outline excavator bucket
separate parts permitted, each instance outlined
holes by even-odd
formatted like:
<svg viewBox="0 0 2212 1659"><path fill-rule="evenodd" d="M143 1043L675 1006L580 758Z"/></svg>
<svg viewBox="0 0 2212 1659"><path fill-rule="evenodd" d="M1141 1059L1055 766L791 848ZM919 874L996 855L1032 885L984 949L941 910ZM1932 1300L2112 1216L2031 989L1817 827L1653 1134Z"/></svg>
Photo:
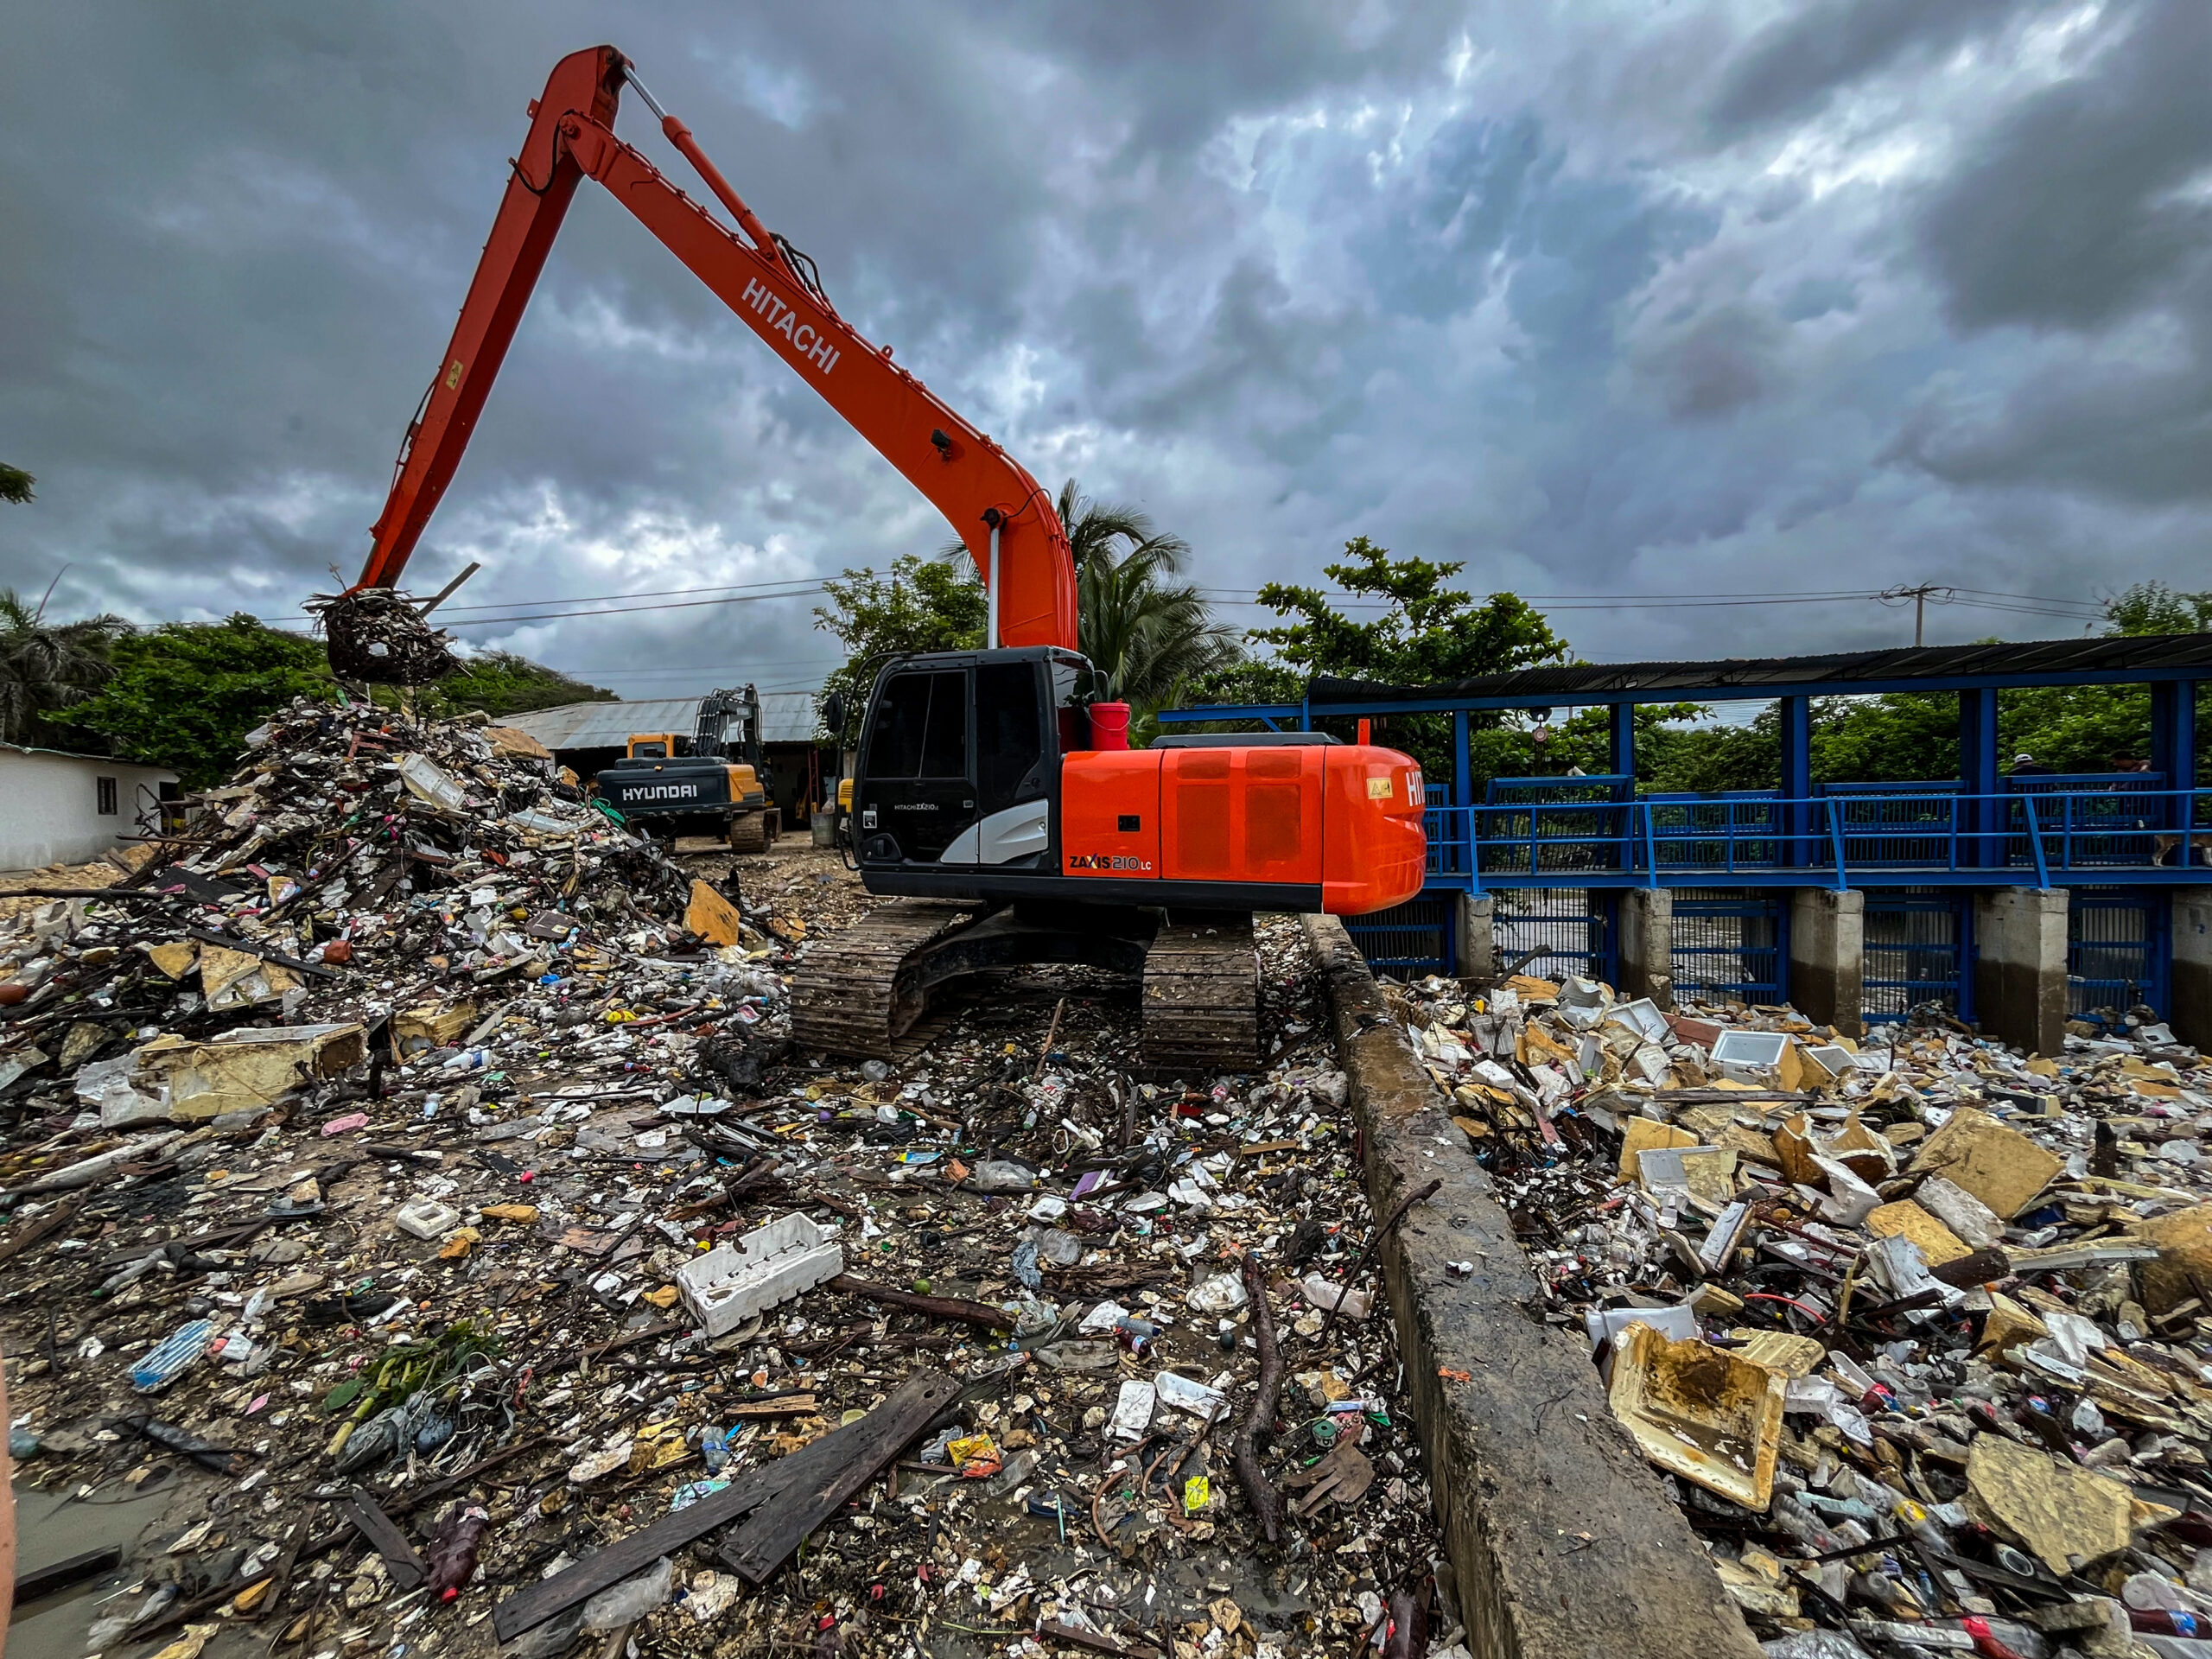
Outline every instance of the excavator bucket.
<svg viewBox="0 0 2212 1659"><path fill-rule="evenodd" d="M431 626L417 613L415 602L393 588L362 588L331 599L318 598L313 607L326 636L327 654L333 671L342 679L401 686L418 686L443 679L458 671L461 664L451 650L451 636Z"/></svg>

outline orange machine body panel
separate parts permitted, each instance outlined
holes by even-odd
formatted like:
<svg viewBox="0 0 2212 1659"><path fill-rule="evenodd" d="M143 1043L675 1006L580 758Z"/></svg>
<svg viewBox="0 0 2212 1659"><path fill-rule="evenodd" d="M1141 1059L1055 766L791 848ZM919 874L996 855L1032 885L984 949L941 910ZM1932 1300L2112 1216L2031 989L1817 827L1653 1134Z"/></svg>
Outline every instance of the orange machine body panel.
<svg viewBox="0 0 2212 1659"><path fill-rule="evenodd" d="M1061 871L1069 876L1090 880L1158 879L1160 875L1160 751L1154 750L1073 751L1064 757L1061 772Z"/></svg>
<svg viewBox="0 0 2212 1659"><path fill-rule="evenodd" d="M1325 837L1322 909L1334 915L1361 915L1403 903L1419 893L1425 882L1426 851L1423 782L1418 763L1402 753L1370 745L1325 747L1323 821Z"/></svg>
<svg viewBox="0 0 2212 1659"><path fill-rule="evenodd" d="M1420 767L1407 755L1376 746L1312 746L1077 751L1065 756L1061 774L1060 870L1077 880L1160 880L1162 903L1173 903L1178 885L1216 905L1224 886L1302 889L1317 907L1344 916L1363 914L1400 904L1421 891L1425 877L1426 849Z"/></svg>

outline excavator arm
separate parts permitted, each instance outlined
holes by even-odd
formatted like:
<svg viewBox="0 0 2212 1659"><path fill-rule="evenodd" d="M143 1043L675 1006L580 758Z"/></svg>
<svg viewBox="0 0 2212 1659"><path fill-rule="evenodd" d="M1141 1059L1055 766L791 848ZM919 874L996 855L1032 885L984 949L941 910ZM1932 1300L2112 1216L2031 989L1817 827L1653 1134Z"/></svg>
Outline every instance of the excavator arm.
<svg viewBox="0 0 2212 1659"><path fill-rule="evenodd" d="M805 261L765 227L701 150L683 123L661 111L618 50L604 45L563 58L531 110L531 123L447 352L408 432L359 588L394 586L458 465L579 181L595 179L945 515L970 551L989 588L992 645L1077 646L1076 585L1070 549L1050 498L1030 473L836 314ZM719 221L612 130L620 92L626 80L660 117L664 131L736 221L735 231Z"/></svg>

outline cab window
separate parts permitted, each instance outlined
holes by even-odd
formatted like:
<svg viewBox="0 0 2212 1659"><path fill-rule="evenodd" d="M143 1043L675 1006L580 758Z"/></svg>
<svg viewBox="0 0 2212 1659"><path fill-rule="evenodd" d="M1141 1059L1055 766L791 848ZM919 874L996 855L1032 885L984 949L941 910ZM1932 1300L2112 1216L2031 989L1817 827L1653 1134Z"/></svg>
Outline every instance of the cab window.
<svg viewBox="0 0 2212 1659"><path fill-rule="evenodd" d="M879 696L869 734L868 772L878 778L964 778L967 774L967 677L963 671L909 672L892 676Z"/></svg>

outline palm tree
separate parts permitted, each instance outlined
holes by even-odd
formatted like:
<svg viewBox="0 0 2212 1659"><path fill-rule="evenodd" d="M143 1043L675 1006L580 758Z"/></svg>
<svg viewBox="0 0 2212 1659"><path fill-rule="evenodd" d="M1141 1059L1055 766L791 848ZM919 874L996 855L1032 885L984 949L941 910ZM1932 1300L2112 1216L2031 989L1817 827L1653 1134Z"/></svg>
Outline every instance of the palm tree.
<svg viewBox="0 0 2212 1659"><path fill-rule="evenodd" d="M129 631L129 624L118 616L104 615L59 625L44 622L44 599L33 607L11 589L0 588L0 741L20 743L56 740L47 718L82 701L105 683L111 671L110 649L115 638Z"/></svg>
<svg viewBox="0 0 2212 1659"><path fill-rule="evenodd" d="M1216 621L1195 587L1160 580L1179 571L1192 550L1183 537L1159 531L1141 510L1087 497L1072 477L1063 484L1056 505L1077 571L1080 649L1101 675L1109 697L1130 703L1138 722L1176 699L1181 685L1199 676L1226 666L1242 653L1235 630ZM955 540L940 550L940 556L957 563L969 558L965 544Z"/></svg>

